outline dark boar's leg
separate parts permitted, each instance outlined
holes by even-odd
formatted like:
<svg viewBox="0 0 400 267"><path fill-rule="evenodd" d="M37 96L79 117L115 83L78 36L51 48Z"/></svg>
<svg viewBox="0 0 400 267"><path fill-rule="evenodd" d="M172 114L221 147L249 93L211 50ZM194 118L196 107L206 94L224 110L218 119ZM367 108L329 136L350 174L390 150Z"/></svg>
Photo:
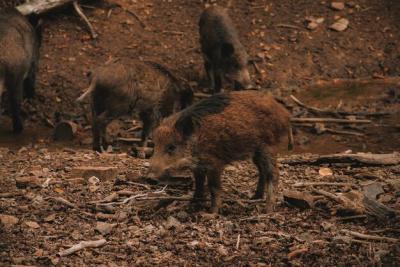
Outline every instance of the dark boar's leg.
<svg viewBox="0 0 400 267"><path fill-rule="evenodd" d="M23 86L23 81L18 81L15 86L9 90L10 94L9 95L10 106L13 124L13 132L17 134L22 132L23 128L22 119L21 121L20 112L20 105L22 100Z"/></svg>
<svg viewBox="0 0 400 267"><path fill-rule="evenodd" d="M24 82L24 92L27 98L32 98L35 96L35 92L36 74L36 67L33 63L27 77Z"/></svg>
<svg viewBox="0 0 400 267"><path fill-rule="evenodd" d="M99 152L101 152L101 147L102 147L107 150L108 143L106 137L106 131L107 125L111 122L112 118L112 116L111 118L106 110L105 112L104 112L97 116L95 112L93 114L93 123L92 127L93 139L93 149Z"/></svg>
<svg viewBox="0 0 400 267"><path fill-rule="evenodd" d="M268 203L272 203L274 184L277 184L278 177L275 172L275 168L273 159L269 156L268 152L264 149L260 149L255 152L253 157L253 161L257 168L259 172L259 178L256 191L252 199L262 199L264 195L265 188L267 185L267 194L266 199Z"/></svg>
<svg viewBox="0 0 400 267"><path fill-rule="evenodd" d="M204 170L200 168L196 168L194 171L195 185L195 190L193 198L194 202L195 201L199 200L204 199L204 186L206 174Z"/></svg>
<svg viewBox="0 0 400 267"><path fill-rule="evenodd" d="M209 80L211 89L214 90L215 86L215 82L214 71L212 65L212 64L208 59L204 58L204 65L208 79Z"/></svg>
<svg viewBox="0 0 400 267"><path fill-rule="evenodd" d="M148 138L153 127L155 118L154 117L153 111L145 111L147 112L143 112L139 115L143 125L142 127L141 140L141 150L138 150L138 157L143 159L146 158L145 151L144 151L147 146Z"/></svg>
<svg viewBox="0 0 400 267"><path fill-rule="evenodd" d="M213 213L218 213L219 207L221 203L220 193L221 189L221 181L220 177L222 171L218 169L213 169L207 171L208 186L210 191L211 197L211 205L210 212Z"/></svg>

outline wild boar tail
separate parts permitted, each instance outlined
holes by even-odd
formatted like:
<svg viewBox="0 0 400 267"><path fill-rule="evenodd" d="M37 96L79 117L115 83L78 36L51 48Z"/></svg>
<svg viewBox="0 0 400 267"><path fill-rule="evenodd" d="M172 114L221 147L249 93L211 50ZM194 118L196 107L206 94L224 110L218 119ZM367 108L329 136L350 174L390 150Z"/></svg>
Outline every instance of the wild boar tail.
<svg viewBox="0 0 400 267"><path fill-rule="evenodd" d="M89 95L93 92L96 86L96 79L94 76L91 80L91 82L89 86L83 94L76 99L77 104L78 103L82 103L87 97Z"/></svg>
<svg viewBox="0 0 400 267"><path fill-rule="evenodd" d="M294 146L294 141L292 127L291 123L289 121L288 128L288 149L289 151L293 150Z"/></svg>

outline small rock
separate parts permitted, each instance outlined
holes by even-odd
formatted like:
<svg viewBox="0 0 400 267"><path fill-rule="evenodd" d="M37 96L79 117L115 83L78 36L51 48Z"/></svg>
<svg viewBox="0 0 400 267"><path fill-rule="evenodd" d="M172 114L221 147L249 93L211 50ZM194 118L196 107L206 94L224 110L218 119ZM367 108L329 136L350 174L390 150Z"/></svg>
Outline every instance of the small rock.
<svg viewBox="0 0 400 267"><path fill-rule="evenodd" d="M106 235L109 234L116 225L117 224L111 224L103 222L97 222L95 230L102 234L102 235Z"/></svg>
<svg viewBox="0 0 400 267"><path fill-rule="evenodd" d="M26 221L25 224L26 225L31 228L36 229L40 228L40 225L37 223L33 221Z"/></svg>
<svg viewBox="0 0 400 267"><path fill-rule="evenodd" d="M325 167L321 167L319 170L319 175L324 176L322 177L327 176L331 176L333 175L333 171L329 168Z"/></svg>
<svg viewBox="0 0 400 267"><path fill-rule="evenodd" d="M171 229L173 228L177 230L181 229L183 227L181 223L175 218L173 216L169 216L166 223L165 224L165 228L167 229Z"/></svg>
<svg viewBox="0 0 400 267"><path fill-rule="evenodd" d="M383 187L381 183L377 182L373 182L364 186L363 187L364 194L368 197L375 200L380 194L384 193Z"/></svg>
<svg viewBox="0 0 400 267"><path fill-rule="evenodd" d="M0 222L7 228L8 228L18 223L19 219L16 217L11 215L1 214L0 215Z"/></svg>
<svg viewBox="0 0 400 267"><path fill-rule="evenodd" d="M315 22L319 24L323 23L325 19L322 17L315 19Z"/></svg>
<svg viewBox="0 0 400 267"><path fill-rule="evenodd" d="M55 214L52 214L48 216L43 219L45 223L46 222L53 222L55 220L56 216Z"/></svg>
<svg viewBox="0 0 400 267"><path fill-rule="evenodd" d="M345 8L345 4L342 2L333 2L331 3L331 7L333 10L337 10L339 11L344 9Z"/></svg>
<svg viewBox="0 0 400 267"><path fill-rule="evenodd" d="M195 240L192 241L187 245L191 247L196 247L199 243L199 241Z"/></svg>
<svg viewBox="0 0 400 267"><path fill-rule="evenodd" d="M288 203L296 207L304 209L313 207L314 203L314 199L313 196L305 192L294 191L290 190L286 190L283 192L284 200Z"/></svg>
<svg viewBox="0 0 400 267"><path fill-rule="evenodd" d="M217 250L218 253L222 256L227 256L228 254L228 252L226 248L222 245L221 245L219 246L218 246L216 250Z"/></svg>
<svg viewBox="0 0 400 267"><path fill-rule="evenodd" d="M309 23L308 22L307 29L311 30L315 30L319 25L319 24L313 21Z"/></svg>
<svg viewBox="0 0 400 267"><path fill-rule="evenodd" d="M321 228L322 227L324 231L328 231L332 229L334 225L332 223L326 222L322 222L321 224Z"/></svg>
<svg viewBox="0 0 400 267"><path fill-rule="evenodd" d="M331 29L339 32L343 31L347 29L349 24L349 20L345 19L346 18L342 18L340 19L334 23L329 27Z"/></svg>

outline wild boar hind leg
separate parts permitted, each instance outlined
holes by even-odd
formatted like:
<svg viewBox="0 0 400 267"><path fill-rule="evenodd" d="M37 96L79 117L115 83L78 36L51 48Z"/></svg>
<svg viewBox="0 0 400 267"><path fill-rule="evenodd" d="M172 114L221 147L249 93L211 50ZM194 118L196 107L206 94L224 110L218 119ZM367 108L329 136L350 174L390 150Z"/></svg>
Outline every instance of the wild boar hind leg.
<svg viewBox="0 0 400 267"><path fill-rule="evenodd" d="M253 157L253 161L257 168L259 172L259 178L256 191L252 199L262 199L264 195L265 187L267 187L266 200L269 204L272 204L273 198L274 185L278 182L278 176L276 175L274 161L272 157L269 154L266 149L259 148L255 153Z"/></svg>
<svg viewBox="0 0 400 267"><path fill-rule="evenodd" d="M18 81L15 86L15 88L9 89L9 99L12 118L13 126L13 131L16 135L17 134L21 133L23 129L23 124L21 118L21 109L20 107L22 99L23 85L23 81Z"/></svg>
<svg viewBox="0 0 400 267"><path fill-rule="evenodd" d="M211 197L211 205L210 212L213 213L218 213L221 202L221 195L220 197L221 189L221 176L222 170L218 169L209 169L208 171L207 169L207 174L208 186L210 191Z"/></svg>

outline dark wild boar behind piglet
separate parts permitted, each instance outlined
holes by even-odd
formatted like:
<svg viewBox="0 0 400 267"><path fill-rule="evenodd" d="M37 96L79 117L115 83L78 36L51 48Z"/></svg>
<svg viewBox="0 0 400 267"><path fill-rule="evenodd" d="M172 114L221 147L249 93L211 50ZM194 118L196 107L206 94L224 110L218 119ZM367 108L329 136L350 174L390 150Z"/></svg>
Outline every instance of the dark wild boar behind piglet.
<svg viewBox="0 0 400 267"><path fill-rule="evenodd" d="M101 151L101 147L106 148L108 143L106 139L106 127L112 120L124 115L129 115L138 114L143 123L142 134L142 147L146 145L147 139L153 127L159 123L160 119L180 110L191 104L193 94L191 89L182 87L178 80L168 69L157 63L153 62L140 62L138 61L131 64L123 64L116 62L110 63L100 67L90 74L90 87L76 101L81 102L89 95L91 95L92 118L93 146L94 150ZM145 157L143 150L139 157Z"/></svg>
<svg viewBox="0 0 400 267"><path fill-rule="evenodd" d="M220 177L225 165L233 161L251 158L259 170L259 179L254 198L263 198L265 189L267 186L266 200L272 203L273 188L279 181L274 162L273 147L279 142L281 137L288 133L289 119L289 112L270 95L254 91L242 91L225 94L216 94L193 105L182 111L163 120L159 127L153 132L153 140L155 144L154 154L150 161L149 178L162 179L179 170L187 168L192 169L195 180L195 188L194 199L200 199L204 197L204 184L206 176L211 196L211 212L217 212L220 204L220 196L221 184Z"/></svg>
<svg viewBox="0 0 400 267"><path fill-rule="evenodd" d="M39 56L40 36L40 32L38 20L35 20L35 25L33 25L21 14L15 8L6 8L0 10L0 99L3 92L7 92L13 124L13 129L14 133L20 133L23 129L23 124L20 115L20 105L24 94L29 97L33 97Z"/></svg>
<svg viewBox="0 0 400 267"><path fill-rule="evenodd" d="M235 89L247 89L251 87L251 81L248 69L248 56L244 48L239 39L238 33L234 25L225 8L216 6L212 6L205 9L202 14L199 23L199 28L201 48L203 54L205 70L210 81L211 87L214 93L220 92L224 77L229 81L233 82Z"/></svg>

